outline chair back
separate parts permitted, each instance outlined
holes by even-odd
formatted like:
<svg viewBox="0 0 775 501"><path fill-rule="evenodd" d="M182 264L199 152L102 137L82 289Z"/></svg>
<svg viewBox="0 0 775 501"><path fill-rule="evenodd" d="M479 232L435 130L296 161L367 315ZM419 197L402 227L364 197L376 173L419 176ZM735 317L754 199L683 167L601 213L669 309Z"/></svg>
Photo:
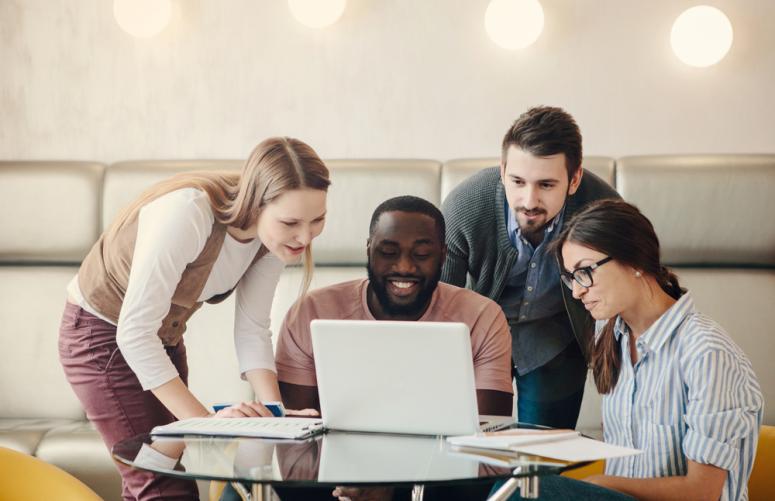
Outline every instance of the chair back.
<svg viewBox="0 0 775 501"><path fill-rule="evenodd" d="M56 499L60 501L103 501L98 495L78 479L61 469L36 458L4 447L0 447L0 489L3 501L27 501L33 499Z"/></svg>

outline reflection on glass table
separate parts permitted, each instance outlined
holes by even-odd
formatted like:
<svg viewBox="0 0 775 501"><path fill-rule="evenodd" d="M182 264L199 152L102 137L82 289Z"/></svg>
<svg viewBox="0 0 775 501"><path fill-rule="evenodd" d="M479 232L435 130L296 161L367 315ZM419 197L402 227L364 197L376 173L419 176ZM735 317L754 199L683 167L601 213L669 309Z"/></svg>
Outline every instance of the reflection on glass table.
<svg viewBox="0 0 775 501"><path fill-rule="evenodd" d="M245 490L243 485L251 485L251 499L268 499L272 487L297 487L376 486L413 487L413 499L421 500L425 486L465 484L478 481L514 479L509 486L520 488L522 497L538 497L538 477L556 474L581 465L531 456L454 447L449 445L443 437L438 437L331 431L303 441L278 440L255 438L221 438L203 436L161 437L142 435L118 444L113 448L113 456L119 461L130 466L159 474L194 480L216 480L230 482L239 490Z"/></svg>

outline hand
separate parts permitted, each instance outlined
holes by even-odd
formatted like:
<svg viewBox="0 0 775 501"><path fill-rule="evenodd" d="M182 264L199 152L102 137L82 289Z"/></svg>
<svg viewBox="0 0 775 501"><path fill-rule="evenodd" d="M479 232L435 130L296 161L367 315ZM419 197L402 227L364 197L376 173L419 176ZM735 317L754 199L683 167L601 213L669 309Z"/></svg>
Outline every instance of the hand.
<svg viewBox="0 0 775 501"><path fill-rule="evenodd" d="M341 501L387 501L391 499L393 494L393 488L387 487L355 488L355 487L337 486L332 493L332 496L337 498Z"/></svg>
<svg viewBox="0 0 775 501"><path fill-rule="evenodd" d="M273 414L264 405L259 402L244 402L221 409L214 414L215 417L224 418L262 417L273 417Z"/></svg>
<svg viewBox="0 0 775 501"><path fill-rule="evenodd" d="M285 409L286 416L297 417L318 417L321 415L316 409L309 408L305 409L298 410L290 409Z"/></svg>

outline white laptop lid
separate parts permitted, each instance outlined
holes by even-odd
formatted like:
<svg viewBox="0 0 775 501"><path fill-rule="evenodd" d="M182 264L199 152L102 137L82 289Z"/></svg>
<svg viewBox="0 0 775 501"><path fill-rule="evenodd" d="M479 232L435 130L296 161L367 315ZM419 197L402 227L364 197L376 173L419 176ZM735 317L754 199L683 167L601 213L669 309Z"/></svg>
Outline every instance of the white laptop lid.
<svg viewBox="0 0 775 501"><path fill-rule="evenodd" d="M312 320L311 327L317 381L324 426L330 429L434 435L454 435L475 433L478 429L477 406L469 329L461 323L331 320Z"/></svg>

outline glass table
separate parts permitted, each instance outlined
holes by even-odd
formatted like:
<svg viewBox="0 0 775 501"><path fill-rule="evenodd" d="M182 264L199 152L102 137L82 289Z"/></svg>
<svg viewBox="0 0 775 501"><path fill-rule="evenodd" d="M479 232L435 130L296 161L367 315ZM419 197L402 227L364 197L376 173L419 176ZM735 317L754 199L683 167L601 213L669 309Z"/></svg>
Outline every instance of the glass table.
<svg viewBox="0 0 775 501"><path fill-rule="evenodd" d="M480 449L455 448L439 437L329 431L324 434L302 441L277 440L257 438L232 438L199 436L165 437L142 435L120 442L113 448L112 455L118 461L132 467L182 479L230 482L244 498L254 500L271 500L272 487L324 487L349 486L366 487L387 486L412 488L412 500L422 501L425 486L465 484L484 481L507 480L501 489L491 496L490 500L504 500L518 489L523 498L537 498L540 477L557 474L587 463L572 463L513 453L506 455ZM516 423L512 427L533 427Z"/></svg>

